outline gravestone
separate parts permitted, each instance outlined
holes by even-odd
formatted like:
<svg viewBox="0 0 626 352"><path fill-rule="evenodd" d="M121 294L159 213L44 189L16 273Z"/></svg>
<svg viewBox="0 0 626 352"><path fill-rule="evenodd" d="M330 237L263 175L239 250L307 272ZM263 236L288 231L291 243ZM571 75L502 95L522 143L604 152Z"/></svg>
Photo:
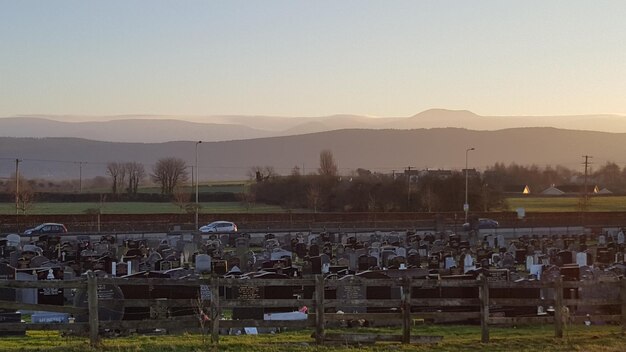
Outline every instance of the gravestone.
<svg viewBox="0 0 626 352"><path fill-rule="evenodd" d="M457 264L455 258L451 255L446 255L444 258L444 268L446 269L450 269L454 267L457 267Z"/></svg>
<svg viewBox="0 0 626 352"><path fill-rule="evenodd" d="M37 300L38 304L63 305L64 301L63 288L39 288L37 291ZM37 280L63 280L63 269L56 267L58 268L45 268L42 270L37 271Z"/></svg>
<svg viewBox="0 0 626 352"><path fill-rule="evenodd" d="M225 275L228 271L228 265L226 260L217 260L213 259L211 263L211 267L213 272L214 272L218 275Z"/></svg>
<svg viewBox="0 0 626 352"><path fill-rule="evenodd" d="M506 248L506 242L503 234L498 234L496 244L497 248Z"/></svg>
<svg viewBox="0 0 626 352"><path fill-rule="evenodd" d="M16 269L13 267L5 263L0 263L0 280L11 281L16 279ZM0 300L14 302L16 301L16 290L11 288L0 288ZM16 310L4 309L0 309L0 312L13 312Z"/></svg>
<svg viewBox="0 0 626 352"><path fill-rule="evenodd" d="M566 265L561 268L560 272L562 276L564 281L578 281L580 277L580 267L577 265Z"/></svg>
<svg viewBox="0 0 626 352"><path fill-rule="evenodd" d="M210 256L206 254L200 254L195 257L195 269L196 273L202 274L206 274L211 272L211 256Z"/></svg>
<svg viewBox="0 0 626 352"><path fill-rule="evenodd" d="M489 282L508 282L509 280L509 270L505 269L492 269L484 271L483 272Z"/></svg>
<svg viewBox="0 0 626 352"><path fill-rule="evenodd" d="M607 249L601 249L599 248L596 253L596 262L606 264L610 263L614 260Z"/></svg>
<svg viewBox="0 0 626 352"><path fill-rule="evenodd" d="M502 258L502 267L508 269L513 269L515 266L515 259L511 253L504 253L504 255Z"/></svg>
<svg viewBox="0 0 626 352"><path fill-rule="evenodd" d="M309 260L311 263L312 274L315 275L322 274L322 260L320 256L312 256L314 257L309 257Z"/></svg>
<svg viewBox="0 0 626 352"><path fill-rule="evenodd" d="M430 255L428 258L428 268L431 269L439 269L440 267L440 260L439 255Z"/></svg>
<svg viewBox="0 0 626 352"><path fill-rule="evenodd" d="M234 298L242 300L251 301L262 299L264 299L264 292L263 288L259 286L247 285L240 286L233 287ZM232 319L237 320L245 320L250 319L259 320L263 320L263 314L264 312L262 307L244 308L235 307L232 311Z"/></svg>
<svg viewBox="0 0 626 352"><path fill-rule="evenodd" d="M98 308L98 315L99 321L118 321L122 319L124 315L124 296L120 287L110 284L97 284ZM74 307L87 308L88 306L88 293L86 289L78 289L74 298ZM88 314L79 314L75 317L77 322L88 322Z"/></svg>
<svg viewBox="0 0 626 352"><path fill-rule="evenodd" d="M315 257L320 255L320 250L319 245L315 244L312 244L309 248L308 252L310 257Z"/></svg>
<svg viewBox="0 0 626 352"><path fill-rule="evenodd" d="M563 266L564 265L572 264L573 260L573 253L569 251L560 251L558 254L559 260L560 258L560 264L561 262Z"/></svg>
<svg viewBox="0 0 626 352"><path fill-rule="evenodd" d="M580 252L576 254L576 264L582 267L583 266L587 266L587 253L583 252Z"/></svg>
<svg viewBox="0 0 626 352"><path fill-rule="evenodd" d="M464 273L466 273L471 270L474 270L475 268L474 261L471 255L467 254L464 258Z"/></svg>
<svg viewBox="0 0 626 352"><path fill-rule="evenodd" d="M407 262L409 266L414 267L419 267L420 265L420 257L417 251L413 252L409 251L409 254L407 258Z"/></svg>
<svg viewBox="0 0 626 352"><path fill-rule="evenodd" d="M279 260L285 257L292 258L292 252L290 252L280 248L274 248L274 249L270 254L270 260Z"/></svg>
<svg viewBox="0 0 626 352"><path fill-rule="evenodd" d="M295 246L295 252L299 258L303 258L307 255L307 251L306 244L304 243L298 242Z"/></svg>
<svg viewBox="0 0 626 352"><path fill-rule="evenodd" d="M346 281L346 285L338 285L336 295L337 299L344 300L362 300L366 299L366 289L364 286L356 285L349 285L348 282L352 276L345 276L338 280L342 281ZM345 313L366 313L366 308L362 306L350 306L349 304L337 306L337 309Z"/></svg>
<svg viewBox="0 0 626 352"><path fill-rule="evenodd" d="M361 255L358 259L358 271L362 271L369 270L369 257L366 255Z"/></svg>

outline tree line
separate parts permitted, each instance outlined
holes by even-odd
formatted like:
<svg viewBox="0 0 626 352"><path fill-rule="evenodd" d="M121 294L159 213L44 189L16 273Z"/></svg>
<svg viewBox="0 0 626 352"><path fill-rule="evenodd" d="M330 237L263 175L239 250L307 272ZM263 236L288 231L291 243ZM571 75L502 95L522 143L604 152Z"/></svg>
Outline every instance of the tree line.
<svg viewBox="0 0 626 352"><path fill-rule="evenodd" d="M392 174L381 173L359 168L346 175L340 175L338 166L330 149L320 153L319 166L315 173L303 174L298 166L294 167L289 175L278 175L272 166L254 166L248 173L252 182L237 198L246 205L252 206L257 202L283 206L288 209L309 209L313 211L459 211L465 200L465 173L453 170L445 177L438 177L427 172L417 175L408 173ZM506 209L507 186L530 186L532 193L537 194L551 185L582 184L584 173L562 166L544 166L496 163L481 173L472 172L468 180L468 198L473 210L485 211ZM117 199L138 199L138 188L150 181L160 188L161 199L169 199L184 208L191 204L191 195L183 190L189 179L188 165L181 158L167 157L158 160L149 173L141 163L112 161L107 163L106 172L108 178L98 177L91 181L110 189L110 193ZM13 174L10 179L0 181L0 190L7 194L14 194L21 210L26 211L36 192L61 192L77 188L76 180L62 181L63 189L55 189L51 181L28 179L19 174L19 183ZM615 162L608 162L587 175L588 184L596 184L618 194L626 193L626 167L620 168ZM15 188L18 183L20 189L17 193Z"/></svg>

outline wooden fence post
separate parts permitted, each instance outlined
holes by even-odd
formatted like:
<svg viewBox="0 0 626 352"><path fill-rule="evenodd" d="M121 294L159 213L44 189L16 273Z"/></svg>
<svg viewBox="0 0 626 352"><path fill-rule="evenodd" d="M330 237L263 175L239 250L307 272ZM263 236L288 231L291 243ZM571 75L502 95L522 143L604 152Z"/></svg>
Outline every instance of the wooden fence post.
<svg viewBox="0 0 626 352"><path fill-rule="evenodd" d="M559 338L563 338L563 285L562 276L557 276L554 287L555 291L555 302L554 313L555 337Z"/></svg>
<svg viewBox="0 0 626 352"><path fill-rule="evenodd" d="M403 317L402 322L403 333L402 342L404 344L411 344L411 282L411 278L406 278L402 284L403 291L402 302L402 313Z"/></svg>
<svg viewBox="0 0 626 352"><path fill-rule="evenodd" d="M315 275L315 281L316 285L315 288L315 302L316 324L316 344L323 344L324 342L325 327L324 306L324 290L325 288L323 275Z"/></svg>
<svg viewBox="0 0 626 352"><path fill-rule="evenodd" d="M99 327L98 304L97 278L94 272L90 271L87 274L87 278L88 280L87 285L88 303L89 325L90 345L94 347L98 346L99 342Z"/></svg>
<svg viewBox="0 0 626 352"><path fill-rule="evenodd" d="M488 325L489 313L489 289L487 277L481 274L479 278L480 282L479 291L480 307L481 335L481 343L489 343L489 329Z"/></svg>
<svg viewBox="0 0 626 352"><path fill-rule="evenodd" d="M219 279L216 275L211 278L211 296L210 305L211 327L211 342L217 345L219 341L219 324L221 312L220 313L219 292Z"/></svg>
<svg viewBox="0 0 626 352"><path fill-rule="evenodd" d="M626 277L622 277L621 282L620 296L621 298L621 316L622 334L626 336Z"/></svg>

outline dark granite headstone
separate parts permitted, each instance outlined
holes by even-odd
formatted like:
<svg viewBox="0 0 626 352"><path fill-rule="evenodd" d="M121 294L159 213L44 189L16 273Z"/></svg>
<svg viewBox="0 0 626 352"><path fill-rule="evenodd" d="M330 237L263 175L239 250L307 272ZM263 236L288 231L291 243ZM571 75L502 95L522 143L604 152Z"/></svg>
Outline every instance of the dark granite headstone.
<svg viewBox="0 0 626 352"><path fill-rule="evenodd" d="M100 321L117 321L121 320L124 314L124 296L119 286L107 284L99 284L97 288L98 302L98 317ZM86 289L79 289L74 299L74 306L78 307L87 308L88 306L88 295ZM76 316L76 322L84 322L88 321L88 314Z"/></svg>
<svg viewBox="0 0 626 352"><path fill-rule="evenodd" d="M228 271L228 266L227 261L223 260L213 260L211 264L213 272L214 272L218 275L223 275L227 273Z"/></svg>
<svg viewBox="0 0 626 352"><path fill-rule="evenodd" d="M309 248L308 253L309 251L309 256L313 257L321 255L320 254L320 249L319 245L315 244L312 244Z"/></svg>
<svg viewBox="0 0 626 352"><path fill-rule="evenodd" d="M337 299L346 300L354 300L356 299L361 300L366 299L366 287L362 286L352 285L341 285L337 287ZM366 313L366 308L362 306L351 306L348 304L337 307L337 309L345 313Z"/></svg>
<svg viewBox="0 0 626 352"><path fill-rule="evenodd" d="M309 258L310 262L311 262L312 274L316 275L317 274L321 274L322 272L322 260L320 256L314 256Z"/></svg>
<svg viewBox="0 0 626 352"><path fill-rule="evenodd" d="M63 305L64 303L64 297L63 292L65 291L61 288L38 288L38 304ZM60 268L51 268L49 269L44 269L37 271L37 276L38 280L63 280L63 270Z"/></svg>
<svg viewBox="0 0 626 352"><path fill-rule="evenodd" d="M0 280L15 280L16 276L16 269L13 267L5 263L0 263ZM11 288L0 288L0 300L14 302L16 299L16 290ZM4 313L9 312L13 312L16 310L10 310L0 309L0 312Z"/></svg>
<svg viewBox="0 0 626 352"><path fill-rule="evenodd" d="M439 255L430 255L428 258L428 268L431 269L439 269L440 267L440 260Z"/></svg>

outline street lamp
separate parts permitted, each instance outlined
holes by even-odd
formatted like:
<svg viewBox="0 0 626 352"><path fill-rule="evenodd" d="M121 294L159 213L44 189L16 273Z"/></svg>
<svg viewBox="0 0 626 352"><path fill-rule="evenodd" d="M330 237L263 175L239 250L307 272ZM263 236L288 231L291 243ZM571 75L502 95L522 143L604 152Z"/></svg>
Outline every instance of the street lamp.
<svg viewBox="0 0 626 352"><path fill-rule="evenodd" d="M469 151L473 151L476 148L472 147L467 149L466 148L465 169L465 202L463 207L465 214L465 221L467 224L468 220L469 205L468 200L468 155Z"/></svg>
<svg viewBox="0 0 626 352"><path fill-rule="evenodd" d="M195 172L195 227L196 231L199 227L198 218L199 207L198 186L198 145L202 143L202 141L199 141L195 143L195 170L192 170L192 173Z"/></svg>

